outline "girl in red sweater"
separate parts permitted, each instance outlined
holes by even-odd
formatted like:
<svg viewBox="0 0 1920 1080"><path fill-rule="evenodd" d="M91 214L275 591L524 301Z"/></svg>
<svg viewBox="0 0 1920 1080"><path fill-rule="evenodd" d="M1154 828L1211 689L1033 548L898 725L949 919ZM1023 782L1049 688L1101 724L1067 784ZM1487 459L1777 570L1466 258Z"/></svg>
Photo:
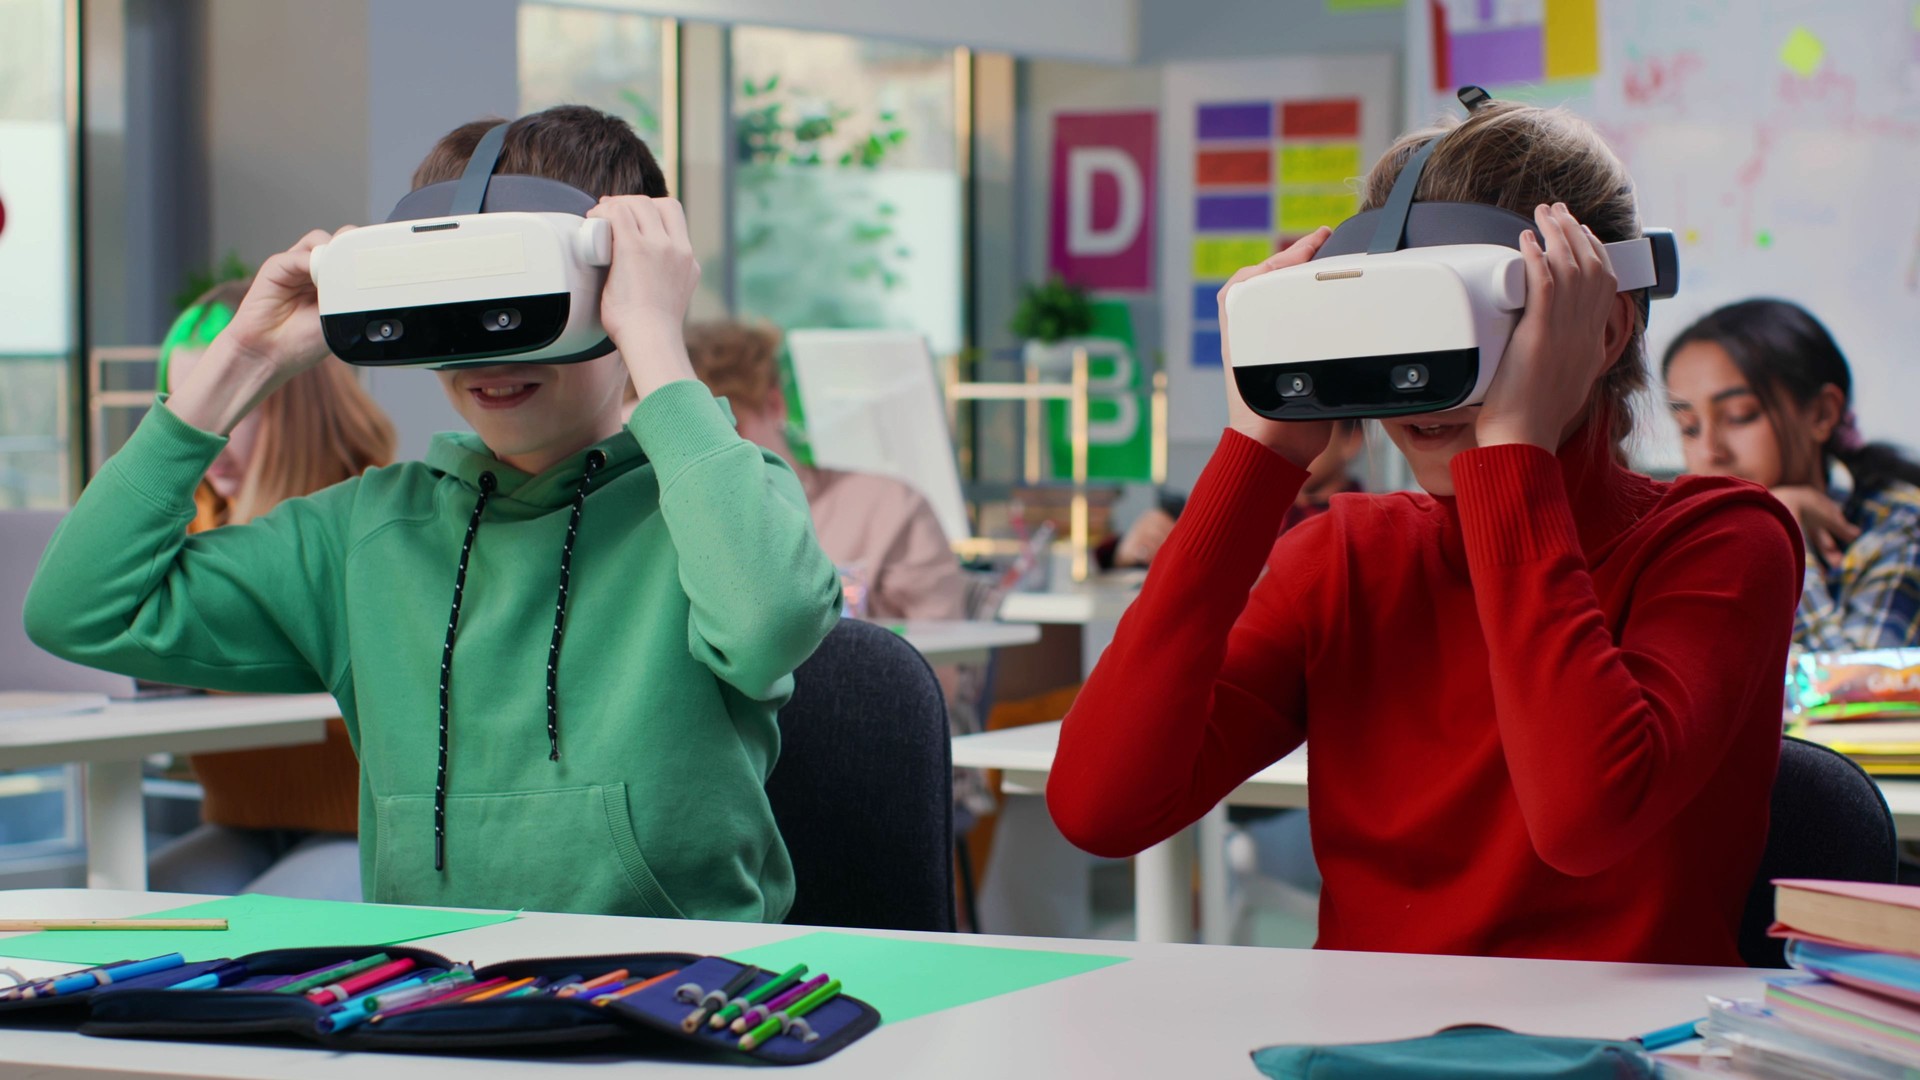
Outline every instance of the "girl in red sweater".
<svg viewBox="0 0 1920 1080"><path fill-rule="evenodd" d="M1618 294L1601 245L1640 233L1630 177L1587 124L1563 112L1496 102L1453 129L1404 137L1365 181L1366 206L1380 206L1412 151L1442 134L1415 198L1490 202L1533 217L1543 239L1522 239L1530 300L1483 406L1386 423L1426 493L1336 496L1330 511L1274 539L1329 425L1271 423L1250 412L1228 380L1230 424L1142 591L1066 719L1047 801L1063 834L1087 851L1128 856L1188 826L1252 774L1311 739L1310 823L1323 881L1318 945L1323 948L1737 965L1736 927L1762 851L1780 736L1781 681L1800 581L1800 540L1791 518L1762 488L1721 477L1658 483L1623 467L1632 394L1647 384L1640 311L1632 294ZM1229 282L1306 262L1329 235L1321 229Z"/></svg>

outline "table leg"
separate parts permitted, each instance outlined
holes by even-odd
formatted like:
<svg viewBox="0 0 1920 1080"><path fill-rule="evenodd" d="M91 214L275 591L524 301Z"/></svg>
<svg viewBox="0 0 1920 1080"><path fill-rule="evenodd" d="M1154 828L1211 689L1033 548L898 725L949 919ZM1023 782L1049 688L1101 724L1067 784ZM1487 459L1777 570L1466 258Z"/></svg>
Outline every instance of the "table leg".
<svg viewBox="0 0 1920 1080"><path fill-rule="evenodd" d="M1199 875L1200 941L1205 944L1232 944L1233 922L1232 884L1226 849L1228 830L1227 809L1220 804L1203 817L1197 825Z"/></svg>
<svg viewBox="0 0 1920 1080"><path fill-rule="evenodd" d="M1195 849L1194 829L1184 829L1165 841L1139 853L1135 858L1136 939L1143 942L1184 943L1192 941L1194 916L1192 890Z"/></svg>
<svg viewBox="0 0 1920 1080"><path fill-rule="evenodd" d="M89 888L143 891L148 887L141 761L137 760L94 762L81 766L86 808L87 882Z"/></svg>

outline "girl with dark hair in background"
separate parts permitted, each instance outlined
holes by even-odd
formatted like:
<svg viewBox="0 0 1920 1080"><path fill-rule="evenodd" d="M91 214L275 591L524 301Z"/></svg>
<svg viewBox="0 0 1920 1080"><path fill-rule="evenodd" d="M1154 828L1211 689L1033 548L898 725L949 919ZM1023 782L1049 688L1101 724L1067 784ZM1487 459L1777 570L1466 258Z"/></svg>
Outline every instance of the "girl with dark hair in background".
<svg viewBox="0 0 1920 1080"><path fill-rule="evenodd" d="M1794 515L1807 539L1807 571L1795 629L1795 645L1814 651L1908 646L1920 641L1920 466L1889 445L1864 441L1851 410L1852 385L1849 364L1826 328L1804 308L1778 299L1754 299L1722 307L1690 326L1668 348L1662 365L1689 472L1706 475L1731 475L1766 486ZM1836 462L1845 467L1850 487L1835 490L1831 473Z"/></svg>

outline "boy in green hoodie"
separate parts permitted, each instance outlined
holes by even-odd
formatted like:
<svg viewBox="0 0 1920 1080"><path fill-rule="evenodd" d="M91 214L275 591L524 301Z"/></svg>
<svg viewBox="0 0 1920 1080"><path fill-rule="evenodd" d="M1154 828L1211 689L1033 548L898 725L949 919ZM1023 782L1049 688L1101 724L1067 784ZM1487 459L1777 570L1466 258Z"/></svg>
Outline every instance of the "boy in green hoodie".
<svg viewBox="0 0 1920 1080"><path fill-rule="evenodd" d="M680 333L699 274L682 212L648 150L623 121L577 105L524 117L510 128L497 172L548 176L598 196L615 245L600 316L617 353L573 365L506 364L436 372L454 405L479 435L437 435L425 460L374 470L239 526L188 536L195 487L241 417L294 374L328 358L308 263L321 231L267 261L232 321L188 377L95 477L51 545L26 600L27 631L40 646L74 661L150 679L242 692L330 692L339 702L360 761L361 857L365 897L386 902L765 921L781 920L793 900L793 872L763 789L779 751L775 713L791 693L792 674L839 618L839 579L815 540L801 487L781 460L738 437L727 412L694 377ZM490 122L474 122L445 136L414 175L415 187L456 177ZM642 400L623 427L622 392L630 377Z"/></svg>

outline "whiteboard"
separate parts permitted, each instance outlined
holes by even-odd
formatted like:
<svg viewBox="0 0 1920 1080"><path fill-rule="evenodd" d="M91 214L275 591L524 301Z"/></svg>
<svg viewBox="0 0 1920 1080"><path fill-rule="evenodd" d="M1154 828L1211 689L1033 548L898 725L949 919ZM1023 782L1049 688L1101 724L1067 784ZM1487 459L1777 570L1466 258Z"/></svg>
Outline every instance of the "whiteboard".
<svg viewBox="0 0 1920 1080"><path fill-rule="evenodd" d="M911 332L875 330L792 330L787 336L787 346L816 466L889 475L909 483L928 500L951 542L968 538L971 532L943 401L926 338Z"/></svg>
<svg viewBox="0 0 1920 1080"><path fill-rule="evenodd" d="M1387 147L1399 129L1396 63L1390 55L1278 58L1169 65L1164 69L1160 153L1160 247L1158 256L1164 354L1169 386L1169 439L1212 443L1226 423L1225 381L1220 361L1214 294L1235 269L1259 261L1287 240L1322 224L1336 225L1357 208L1358 180ZM1244 173L1209 172L1215 162L1252 170ZM1310 121L1297 127L1288 118L1297 109ZM1292 161L1304 165L1300 178L1287 173ZM1345 115L1330 123L1322 122L1328 109Z"/></svg>
<svg viewBox="0 0 1920 1080"><path fill-rule="evenodd" d="M1867 437L1920 444L1920 173L1920 2L1901 0L1440 0L1408 4L1407 115L1417 124L1460 109L1436 84L1436 53L1465 44L1474 62L1509 71L1542 61L1521 54L1527 27L1559 19L1591 20L1596 73L1513 85L1482 84L1499 96L1569 106L1594 122L1633 174L1645 224L1672 227L1680 241L1682 292L1654 305L1648 344L1653 367L1671 337L1709 309L1744 298L1772 295L1804 305L1831 328L1855 372L1855 408ZM1639 446L1635 460L1646 468L1678 468L1678 444L1660 394L1640 427L1656 437ZM1516 34L1471 40L1501 45L1499 56L1459 35L1483 30ZM1446 12L1448 34L1436 35L1431 11ZM1453 71L1454 81L1476 81L1471 71Z"/></svg>

